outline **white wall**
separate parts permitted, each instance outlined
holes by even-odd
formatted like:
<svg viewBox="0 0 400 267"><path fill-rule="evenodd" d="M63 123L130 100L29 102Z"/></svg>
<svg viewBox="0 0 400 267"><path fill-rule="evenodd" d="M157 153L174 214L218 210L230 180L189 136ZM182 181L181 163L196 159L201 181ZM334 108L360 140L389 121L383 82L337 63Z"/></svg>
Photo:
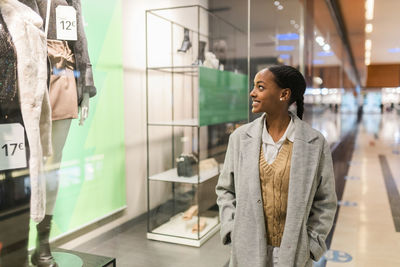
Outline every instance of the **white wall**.
<svg viewBox="0 0 400 267"><path fill-rule="evenodd" d="M199 4L207 8L207 0L122 0L123 40L124 89L124 94L125 118L119 118L125 120L126 170L127 208L122 217L74 240L64 244L62 248L71 249L121 224L146 212L147 210L147 185L146 128L146 81L145 70L146 66L145 39L145 10L159 8L179 6L195 5ZM158 188L161 196L157 202L161 202L164 196L169 192L164 188ZM160 47L164 46L163 39L160 39ZM155 110L160 106L154 106Z"/></svg>

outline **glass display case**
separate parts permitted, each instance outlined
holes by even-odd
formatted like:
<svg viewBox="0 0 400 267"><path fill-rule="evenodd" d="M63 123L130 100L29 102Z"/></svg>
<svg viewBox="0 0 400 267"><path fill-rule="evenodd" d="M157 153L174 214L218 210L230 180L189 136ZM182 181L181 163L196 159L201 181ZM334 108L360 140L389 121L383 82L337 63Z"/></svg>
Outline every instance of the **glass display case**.
<svg viewBox="0 0 400 267"><path fill-rule="evenodd" d="M221 56L208 51L208 44L214 42L215 38L207 35L210 20L217 21L217 17L201 6L187 6L168 9L148 10L146 14L146 62L147 136L148 230L147 237L150 239L199 247L209 238L219 230L218 208L216 204L215 188L224 159L230 133L242 123L247 121L248 93L248 76L237 71L225 71L221 60ZM243 33L227 22L221 19L220 24L239 35ZM216 39L224 38L220 36Z"/></svg>

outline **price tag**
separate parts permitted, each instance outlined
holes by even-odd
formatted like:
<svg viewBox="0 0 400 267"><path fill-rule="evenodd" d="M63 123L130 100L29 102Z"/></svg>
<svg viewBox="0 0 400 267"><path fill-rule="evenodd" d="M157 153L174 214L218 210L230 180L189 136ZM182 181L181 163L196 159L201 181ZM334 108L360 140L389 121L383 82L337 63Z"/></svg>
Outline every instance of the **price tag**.
<svg viewBox="0 0 400 267"><path fill-rule="evenodd" d="M25 145L24 128L21 124L17 123L13 123L11 124L0 124L0 170L9 170L14 169L23 168L27 167L27 162L25 149Z"/></svg>
<svg viewBox="0 0 400 267"><path fill-rule="evenodd" d="M56 11L56 20L57 28L56 26L57 34L57 39L60 40L65 40L76 41L77 39L77 18L76 11L73 7L69 6L57 6Z"/></svg>

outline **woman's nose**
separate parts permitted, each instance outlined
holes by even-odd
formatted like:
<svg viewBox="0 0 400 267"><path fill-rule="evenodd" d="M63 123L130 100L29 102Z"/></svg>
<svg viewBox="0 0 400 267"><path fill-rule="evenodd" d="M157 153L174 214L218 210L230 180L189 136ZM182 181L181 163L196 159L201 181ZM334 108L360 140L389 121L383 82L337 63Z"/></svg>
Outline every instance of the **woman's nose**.
<svg viewBox="0 0 400 267"><path fill-rule="evenodd" d="M250 95L251 97L255 97L256 96L254 88L253 88L250 93Z"/></svg>

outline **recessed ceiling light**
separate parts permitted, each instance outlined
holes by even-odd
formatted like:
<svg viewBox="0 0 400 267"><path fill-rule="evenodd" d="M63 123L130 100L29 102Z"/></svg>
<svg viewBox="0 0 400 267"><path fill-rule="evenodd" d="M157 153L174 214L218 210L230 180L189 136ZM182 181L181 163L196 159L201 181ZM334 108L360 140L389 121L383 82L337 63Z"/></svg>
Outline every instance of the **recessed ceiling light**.
<svg viewBox="0 0 400 267"><path fill-rule="evenodd" d="M325 44L323 47L323 50L327 52L327 50L328 52L331 48L329 44Z"/></svg>
<svg viewBox="0 0 400 267"><path fill-rule="evenodd" d="M367 39L365 42L365 49L367 50L371 50L372 46L372 43L370 39Z"/></svg>
<svg viewBox="0 0 400 267"><path fill-rule="evenodd" d="M294 26L297 30L300 26L298 24L295 24Z"/></svg>
<svg viewBox="0 0 400 267"><path fill-rule="evenodd" d="M290 24L292 25L296 24L295 20L290 20Z"/></svg>
<svg viewBox="0 0 400 267"><path fill-rule="evenodd" d="M367 33L371 33L373 30L373 25L371 23L367 23L365 28L365 32Z"/></svg>
<svg viewBox="0 0 400 267"><path fill-rule="evenodd" d="M326 43L324 43L324 38L321 36L317 36L315 39L317 43L321 46L322 46Z"/></svg>
<svg viewBox="0 0 400 267"><path fill-rule="evenodd" d="M278 1L274 1L274 5L277 6L281 5L280 4L280 2Z"/></svg>
<svg viewBox="0 0 400 267"><path fill-rule="evenodd" d="M283 10L284 7L281 5L280 5L276 8L279 10Z"/></svg>
<svg viewBox="0 0 400 267"><path fill-rule="evenodd" d="M374 4L374 0L366 0L365 4L366 12L365 16L367 20L372 20L373 18Z"/></svg>

